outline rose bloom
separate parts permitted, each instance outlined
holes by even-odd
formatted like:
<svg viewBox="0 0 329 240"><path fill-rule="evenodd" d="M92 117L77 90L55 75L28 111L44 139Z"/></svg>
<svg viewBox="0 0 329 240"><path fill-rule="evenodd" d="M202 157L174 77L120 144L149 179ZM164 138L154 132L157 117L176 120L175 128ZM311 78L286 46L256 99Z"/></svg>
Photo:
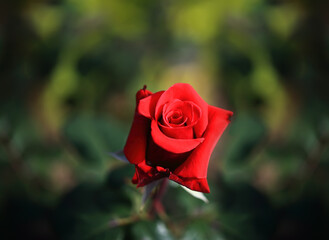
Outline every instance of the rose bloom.
<svg viewBox="0 0 329 240"><path fill-rule="evenodd" d="M179 83L174 85L167 90L154 93L146 90L146 86L137 92L136 97L136 109L134 118L130 132L124 149L124 153L129 162L135 165L136 170L132 182L139 187L144 186L155 180L166 177L176 182L193 190L208 193L210 192L207 180L207 170L210 157L213 150L218 140L229 123L232 112L223 109L208 105L189 84Z"/></svg>

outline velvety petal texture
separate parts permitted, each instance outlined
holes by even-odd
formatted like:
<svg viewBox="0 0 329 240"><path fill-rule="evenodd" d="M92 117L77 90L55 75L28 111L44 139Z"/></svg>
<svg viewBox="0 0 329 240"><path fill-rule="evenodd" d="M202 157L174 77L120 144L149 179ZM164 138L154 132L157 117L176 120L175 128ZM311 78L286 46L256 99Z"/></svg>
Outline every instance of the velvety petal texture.
<svg viewBox="0 0 329 240"><path fill-rule="evenodd" d="M233 114L231 111L226 110L211 106L210 105L208 110L209 114L209 123L204 136L205 141L196 148L191 154L186 161L177 168L174 173L179 176L183 176L186 178L202 179L206 179L207 175L207 171L210 157L217 142L229 123L230 119ZM204 188L209 188L207 182L208 181L204 181Z"/></svg>
<svg viewBox="0 0 329 240"><path fill-rule="evenodd" d="M160 98L164 91L160 91L160 92L155 93L140 100L139 104L137 108L138 109L138 113L149 119L154 118L154 115L155 107L157 103L159 98Z"/></svg>
<svg viewBox="0 0 329 240"><path fill-rule="evenodd" d="M179 83L167 89L169 90L157 92L153 94L144 88L136 93L136 100L137 104L133 123L124 149L125 154L130 163L135 164L136 170L132 180L139 187L144 186L155 180L166 177L193 190L202 192L209 193L209 187L207 181L207 172L210 156L217 142L227 126L233 113L230 111L208 105L189 84Z"/></svg>
<svg viewBox="0 0 329 240"><path fill-rule="evenodd" d="M146 118L141 115L135 110L134 119L124 149L124 153L129 162L133 164L137 164L145 160L145 154L148 140L147 140L149 132L150 126L150 120ZM136 95L136 109L137 109L141 99L152 95L152 92L148 91L145 85L144 89L139 90Z"/></svg>
<svg viewBox="0 0 329 240"><path fill-rule="evenodd" d="M170 152L177 153L183 153L195 149L200 143L204 141L204 138L186 139L174 138L166 136L160 129L158 124L156 120L152 120L151 125L151 135L154 142L161 147L166 150Z"/></svg>
<svg viewBox="0 0 329 240"><path fill-rule="evenodd" d="M208 124L208 105L198 94L191 85L182 83L177 83L164 92L159 99L156 105L155 114L156 120L160 117L162 110L163 106L167 103L173 102L174 100L188 101L192 102L199 107L201 112L202 116L198 122L194 127L194 132L195 130L196 137L201 137L203 134Z"/></svg>

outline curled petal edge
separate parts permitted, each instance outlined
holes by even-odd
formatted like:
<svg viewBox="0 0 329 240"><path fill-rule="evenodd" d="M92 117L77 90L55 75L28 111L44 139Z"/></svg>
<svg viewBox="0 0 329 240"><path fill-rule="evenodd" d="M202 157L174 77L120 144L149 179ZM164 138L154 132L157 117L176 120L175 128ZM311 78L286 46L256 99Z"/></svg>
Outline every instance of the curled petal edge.
<svg viewBox="0 0 329 240"><path fill-rule="evenodd" d="M153 120L152 119L151 126L151 135L153 139L154 142L160 147L166 150L167 151L178 154L180 153L184 153L192 150L195 149L198 145L204 141L204 138L184 139L179 139L171 138L165 135L159 128L157 121Z"/></svg>

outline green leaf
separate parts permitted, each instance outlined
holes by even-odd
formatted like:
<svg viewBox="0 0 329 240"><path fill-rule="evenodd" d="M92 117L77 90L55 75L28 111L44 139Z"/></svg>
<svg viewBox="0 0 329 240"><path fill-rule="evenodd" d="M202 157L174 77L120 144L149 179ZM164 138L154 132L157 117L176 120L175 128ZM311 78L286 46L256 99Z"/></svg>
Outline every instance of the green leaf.
<svg viewBox="0 0 329 240"><path fill-rule="evenodd" d="M124 153L122 149L121 151L115 152L111 152L110 155L114 158L123 162L128 163L129 163L129 162Z"/></svg>
<svg viewBox="0 0 329 240"><path fill-rule="evenodd" d="M63 129L63 133L79 154L84 163L89 165L87 167L92 167L96 169L101 168L103 169L105 161L109 159L108 154L109 151L119 149L123 147L125 136L125 132L120 124L114 120L108 119L104 117L83 114L81 115L77 115L69 119Z"/></svg>
<svg viewBox="0 0 329 240"><path fill-rule="evenodd" d="M230 239L237 240L244 239L257 240L268 239L272 236L275 229L275 217L274 210L266 196L264 194L248 184L242 183L233 183L222 182L221 187L218 204L219 208L219 222L224 234Z"/></svg>
<svg viewBox="0 0 329 240"><path fill-rule="evenodd" d="M112 219L119 218L123 216L129 216L131 213L132 203L129 197L121 187L113 188L105 184L82 184L64 196L55 210L54 221L56 229L61 239L106 239L113 234L113 239L122 239L124 235L123 230L119 228L110 229L109 223Z"/></svg>
<svg viewBox="0 0 329 240"><path fill-rule="evenodd" d="M209 202L205 195L202 192L194 191L184 186L173 181L171 181L170 184L171 186L176 187L181 187L183 189L188 193L195 198L199 199L206 203L208 203Z"/></svg>

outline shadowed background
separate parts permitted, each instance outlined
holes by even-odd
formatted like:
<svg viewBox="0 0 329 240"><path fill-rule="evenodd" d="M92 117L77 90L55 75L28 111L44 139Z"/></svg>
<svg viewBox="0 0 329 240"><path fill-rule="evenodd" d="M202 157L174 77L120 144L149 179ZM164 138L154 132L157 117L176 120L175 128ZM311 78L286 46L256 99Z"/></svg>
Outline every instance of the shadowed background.
<svg viewBox="0 0 329 240"><path fill-rule="evenodd" d="M240 240L295 239L328 239L329 209L329 93L329 3L323 0L234 0L228 1L198 0L43 0L5 0L0 2L0 239L217 239ZM134 168L110 157L108 152L122 150L129 130L135 108L135 94L145 83L152 92L166 89L176 82L189 82L209 104L234 111L232 122L221 138L212 156L208 176L211 192L209 205L195 199L180 188L170 187L163 201L169 220L156 218L152 221L143 220L111 229L108 221L136 214L139 210L141 194L130 182Z"/></svg>

